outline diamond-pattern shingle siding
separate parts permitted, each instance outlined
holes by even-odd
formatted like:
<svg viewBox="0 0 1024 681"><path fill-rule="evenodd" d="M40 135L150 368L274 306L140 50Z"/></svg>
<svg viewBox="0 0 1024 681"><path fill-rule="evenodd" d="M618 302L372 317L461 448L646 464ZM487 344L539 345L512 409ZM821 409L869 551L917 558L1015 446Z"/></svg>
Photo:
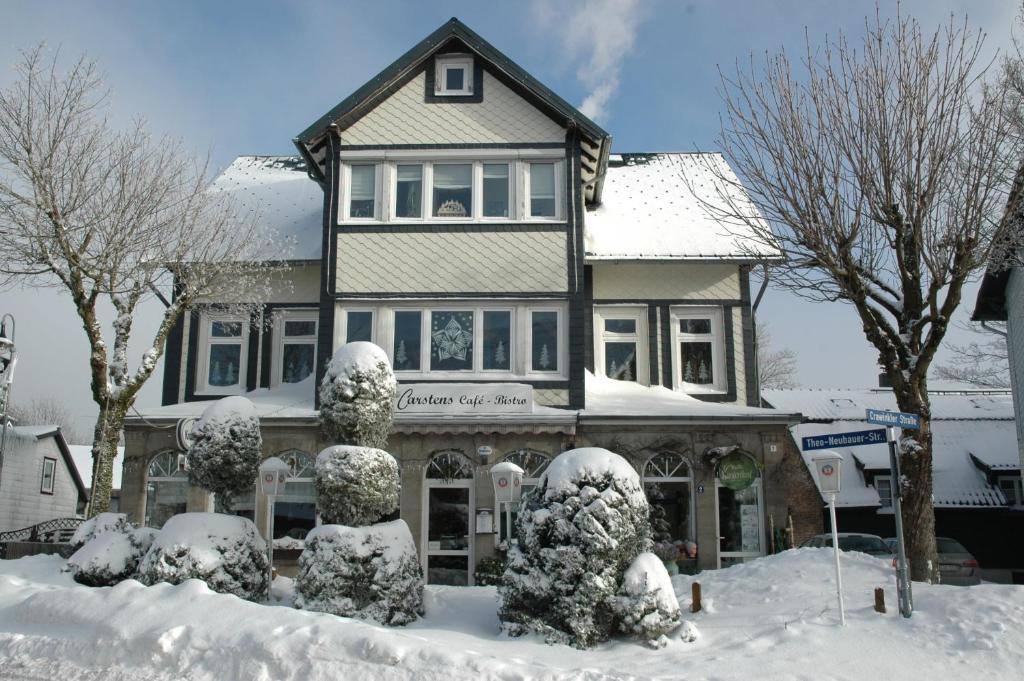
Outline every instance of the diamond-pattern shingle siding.
<svg viewBox="0 0 1024 681"><path fill-rule="evenodd" d="M421 73L368 113L342 132L342 144L372 145L377 144L414 144L564 142L565 130L495 78L484 72L483 102L476 103L424 102L425 74Z"/></svg>
<svg viewBox="0 0 1024 681"><path fill-rule="evenodd" d="M564 389L557 389L535 388L533 391L534 402L539 405L552 406L558 407L569 404L569 399L568 390Z"/></svg>
<svg viewBox="0 0 1024 681"><path fill-rule="evenodd" d="M736 264L703 263L699 264L681 263L653 264L593 264L594 295L595 299L710 299L719 300L740 298L739 270Z"/></svg>
<svg viewBox="0 0 1024 681"><path fill-rule="evenodd" d="M567 291L566 235L560 232L497 232L343 233L338 236L337 293L502 293L506 292L559 293Z"/></svg>

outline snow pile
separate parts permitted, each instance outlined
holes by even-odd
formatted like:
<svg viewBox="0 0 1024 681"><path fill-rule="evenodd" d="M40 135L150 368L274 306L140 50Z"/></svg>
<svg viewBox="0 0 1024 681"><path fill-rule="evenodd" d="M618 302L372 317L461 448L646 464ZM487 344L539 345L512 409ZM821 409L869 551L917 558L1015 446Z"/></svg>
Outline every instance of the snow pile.
<svg viewBox="0 0 1024 681"><path fill-rule="evenodd" d="M95 535L91 538L68 559L66 567L76 582L89 586L110 586L135 576L140 561L150 548L158 531L152 528L133 529L128 525L114 528Z"/></svg>
<svg viewBox="0 0 1024 681"><path fill-rule="evenodd" d="M262 443L259 418L252 402L242 396L229 396L216 401L205 410L192 429L192 443L188 451L189 475L191 483L216 494L225 508L229 508L232 497L251 490L257 477Z"/></svg>
<svg viewBox="0 0 1024 681"><path fill-rule="evenodd" d="M396 510L399 504L400 480L397 462L388 452L375 448L344 445L325 448L317 457L314 482L317 494L317 506L325 523L356 526L373 523Z"/></svg>
<svg viewBox="0 0 1024 681"><path fill-rule="evenodd" d="M173 516L166 522L139 566L139 580L147 584L162 582L177 584L189 579L198 579L204 582L214 591L232 594L248 600L260 600L266 596L268 585L267 545L251 521L243 517L212 513L185 513Z"/></svg>
<svg viewBox="0 0 1024 681"><path fill-rule="evenodd" d="M5 679L101 679L105 681L268 679L279 681L323 681L344 675L345 679L467 681L645 679L809 679L825 681L863 681L867 679L954 679L1001 680L1019 678L1024 661L1024 590L1014 585L953 586L914 584L915 616L905 620L896 611L894 570L882 561L859 554L841 554L848 626L838 626L832 553L827 549L800 549L726 569L672 578L681 607L689 609L691 582L701 581L706 609L691 615L662 650L616 641L584 651L546 644L534 637L508 638L497 631L494 588L427 586L424 593L425 616L401 629L287 607L290 582L279 577L273 585L284 607L256 604L211 591L199 581L145 587L132 579L105 590L80 586L60 570L63 561L53 555L0 562L0 655ZM888 614L873 612L873 589L884 588ZM701 631L697 641L684 643L681 630Z"/></svg>
<svg viewBox="0 0 1024 681"><path fill-rule="evenodd" d="M662 561L654 553L646 552L640 554L625 572L616 603L616 613L619 619L619 628L623 633L658 647L663 647L668 643L665 635L680 623L680 610L669 575Z"/></svg>
<svg viewBox="0 0 1024 681"><path fill-rule="evenodd" d="M399 520L363 528L328 525L319 526L310 532L306 540L306 548L300 558L296 586L295 607L342 616L373 620L385 625L406 625L423 614L423 588L421 570L412 536L405 522Z"/></svg>
<svg viewBox="0 0 1024 681"><path fill-rule="evenodd" d="M130 532L133 527L127 518L126 514L108 512L98 514L80 524L70 539L69 544L72 550L76 551L88 542L102 534L110 532Z"/></svg>
<svg viewBox="0 0 1024 681"><path fill-rule="evenodd" d="M509 635L517 636L532 632L541 633L548 642L566 643L583 648L608 639L617 628L616 596L627 566L650 545L649 509L637 473L622 457L600 448L583 448L562 453L551 462L535 488L524 497L516 525L518 544L511 549L499 593L502 601L498 615Z"/></svg>
<svg viewBox="0 0 1024 681"><path fill-rule="evenodd" d="M370 342L354 342L340 346L329 364L319 389L321 425L328 440L336 443L381 448L386 448L392 420L393 401L396 393L397 385L388 357L380 347Z"/></svg>

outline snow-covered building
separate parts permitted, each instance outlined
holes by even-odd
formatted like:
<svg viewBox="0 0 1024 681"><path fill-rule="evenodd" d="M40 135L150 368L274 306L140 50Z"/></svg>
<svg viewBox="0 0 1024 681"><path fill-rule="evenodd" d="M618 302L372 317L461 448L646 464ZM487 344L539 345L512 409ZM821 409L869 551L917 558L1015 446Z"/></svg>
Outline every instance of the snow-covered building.
<svg viewBox="0 0 1024 681"><path fill-rule="evenodd" d="M76 516L84 507L87 500L87 491L59 427L54 426L8 426L0 474L0 533L27 528L45 521Z"/></svg>
<svg viewBox="0 0 1024 681"><path fill-rule="evenodd" d="M715 168L731 173L719 154L612 154L609 134L460 22L453 18L299 134L297 157L239 157L214 182L263 221L294 239L291 272L254 318L232 317L212 302L181 320L168 341L162 406L128 419L121 506L134 520L157 526L171 513L209 508L209 496L187 486L172 426L200 414L205 400L243 393L255 402L263 430L264 454L289 460L295 480L277 504L275 534L300 538L315 523L310 466L326 443L317 424L315 386L333 352L345 342L371 341L387 352L399 382L390 452L399 460L402 482L400 515L412 528L428 580L472 584L474 566L508 538L495 505L489 468L502 460L519 463L531 485L557 453L577 446L602 446L625 456L641 473L651 500L664 508L675 539L697 541L700 567L716 567L766 553L771 522L781 528L788 514L787 498L806 492L812 483L787 434L799 415L757 407L749 270L758 262L780 257L774 250L751 252L746 239L715 219L705 202L714 200ZM263 522L263 499L255 493L232 505Z"/></svg>
<svg viewBox="0 0 1024 681"><path fill-rule="evenodd" d="M958 540L974 554L984 569L1024 569L1024 548L1018 539L1024 531L1024 498L1020 493L1020 462L1018 457L1013 399L1008 391L934 391L930 393L933 440L933 496L936 514L936 534ZM890 538L895 533L888 445L883 443L835 449L842 456L841 471L842 489L837 498L837 521L840 531L867 532ZM764 390L765 401L781 410L802 412L805 421L790 429L809 471L813 471L812 458L818 451L803 451L803 438L878 429L864 420L866 408L899 411L891 390L883 389L865 390ZM824 497L817 495L819 513L826 514Z"/></svg>

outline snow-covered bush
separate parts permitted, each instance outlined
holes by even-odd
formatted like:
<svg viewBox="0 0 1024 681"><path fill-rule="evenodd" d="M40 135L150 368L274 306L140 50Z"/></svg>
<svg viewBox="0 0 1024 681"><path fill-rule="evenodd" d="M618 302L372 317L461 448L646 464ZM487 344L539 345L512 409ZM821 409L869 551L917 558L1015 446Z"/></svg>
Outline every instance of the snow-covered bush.
<svg viewBox="0 0 1024 681"><path fill-rule="evenodd" d="M680 611L678 602L675 597L670 577L661 559L653 553L646 552L640 554L625 572L615 606L619 630L628 635L661 648L667 643L666 633L680 624Z"/></svg>
<svg viewBox="0 0 1024 681"><path fill-rule="evenodd" d="M335 443L386 449L391 426L393 401L398 387L387 356L379 346L368 342L353 342L340 346L329 364L319 389L321 426L328 440Z"/></svg>
<svg viewBox="0 0 1024 681"><path fill-rule="evenodd" d="M358 528L335 525L321 525L307 534L306 547L299 560L299 571L295 580L296 595L294 603L297 608L371 620L388 625L405 625L423 614L423 589L421 569L412 536L405 522L398 520L368 527Z"/></svg>
<svg viewBox="0 0 1024 681"><path fill-rule="evenodd" d="M400 482L398 466L394 457L381 449L344 445L325 448L318 456L315 465L315 486L317 493L317 505L324 523L352 526L361 526L373 523L397 509L399 504Z"/></svg>
<svg viewBox="0 0 1024 681"><path fill-rule="evenodd" d="M267 545L251 521L243 517L213 513L183 513L169 518L139 565L139 580L150 585L162 582L177 584L189 579L202 579L213 591L232 594L248 600L258 601L266 597L268 585Z"/></svg>
<svg viewBox="0 0 1024 681"><path fill-rule="evenodd" d="M133 529L129 526L120 526L97 534L90 539L69 558L66 567L76 581L87 586L110 586L135 576L140 561L150 548L158 531L151 528Z"/></svg>
<svg viewBox="0 0 1024 681"><path fill-rule="evenodd" d="M76 551L88 542L97 536L109 532L118 532L125 533L130 532L133 528L126 515L121 513L100 513L80 524L70 539L69 544L72 551Z"/></svg>
<svg viewBox="0 0 1024 681"><path fill-rule="evenodd" d="M649 508L637 473L622 457L600 448L581 448L562 453L552 461L534 489L525 496L515 527L519 544L511 548L499 593L501 600L499 615L505 629L511 636L538 631L548 640L585 648L609 638L616 629L616 597L627 567L650 546Z"/></svg>
<svg viewBox="0 0 1024 681"><path fill-rule="evenodd" d="M259 420L256 409L252 402L242 396L231 396L216 401L205 410L192 429L192 443L188 451L189 477L191 483L216 494L224 508L229 508L232 497L252 489L258 474L262 441Z"/></svg>

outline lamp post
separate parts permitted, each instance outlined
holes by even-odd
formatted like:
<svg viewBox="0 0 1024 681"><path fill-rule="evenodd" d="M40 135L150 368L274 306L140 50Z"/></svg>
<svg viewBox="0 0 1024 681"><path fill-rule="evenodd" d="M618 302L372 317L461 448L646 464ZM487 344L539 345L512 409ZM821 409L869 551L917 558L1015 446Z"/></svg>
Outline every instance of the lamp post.
<svg viewBox="0 0 1024 681"><path fill-rule="evenodd" d="M511 462L505 461L492 466L491 473L494 490L496 507L500 513L503 503L505 508L506 525L508 532L507 546L511 548L512 526L512 504L520 502L524 470Z"/></svg>
<svg viewBox="0 0 1024 681"><path fill-rule="evenodd" d="M261 489L267 500L266 528L268 543L268 589L273 580L274 528L274 504L276 499L283 491L290 473L290 468L287 463L277 457L271 457L262 462L259 468L260 482Z"/></svg>
<svg viewBox="0 0 1024 681"><path fill-rule="evenodd" d="M2 470L3 457L8 427L8 412L17 358L14 342L15 332L15 321L12 315L6 313L0 320L0 421L2 421L2 434L0 434L0 470Z"/></svg>
<svg viewBox="0 0 1024 681"><path fill-rule="evenodd" d="M813 458L821 492L829 495L829 505L831 526L835 563L838 602L841 626L845 626L845 614L839 556L840 551L835 508L836 497L841 489L840 477L842 456L836 452L825 451Z"/></svg>

